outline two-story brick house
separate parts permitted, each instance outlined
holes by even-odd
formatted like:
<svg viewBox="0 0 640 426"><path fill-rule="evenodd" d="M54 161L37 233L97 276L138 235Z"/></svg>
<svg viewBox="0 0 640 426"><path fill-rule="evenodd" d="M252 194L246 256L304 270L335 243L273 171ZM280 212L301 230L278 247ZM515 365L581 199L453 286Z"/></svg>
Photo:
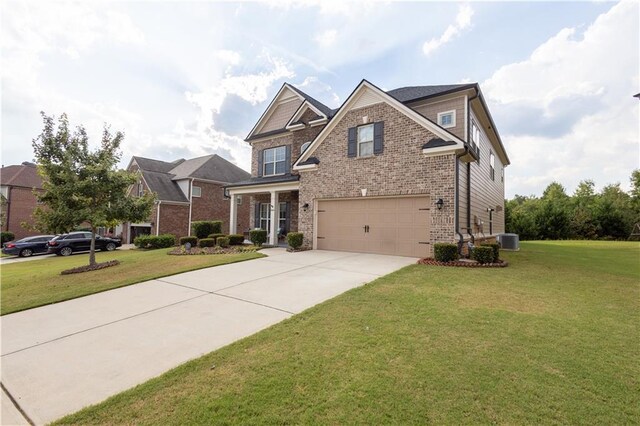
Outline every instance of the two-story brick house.
<svg viewBox="0 0 640 426"><path fill-rule="evenodd" d="M251 195L251 226L268 229L271 244L278 244L278 235L297 230L304 233L306 245L311 248L415 256L431 255L434 242L456 242L474 237L485 237L504 232L504 169L509 160L478 84L404 87L386 92L363 79L339 109L332 110L293 86L285 83L245 140L252 145L252 178L226 186L231 198ZM232 229L236 226L235 212L232 207L230 221Z"/></svg>
<svg viewBox="0 0 640 426"><path fill-rule="evenodd" d="M178 237L191 235L191 222L202 220L223 220L223 233L229 232L228 218L230 213L230 199L224 194L224 186L239 181L246 180L250 175L245 171L216 154L186 160L182 159L169 162L133 156L126 170L139 173L140 179L130 190L129 196L140 196L148 192L155 193L157 200L147 221L142 223L126 223L117 228L116 233L121 234L125 243L133 242L135 236L143 234L157 235L162 234L172 234ZM249 200L245 200L241 197L234 197L234 206L237 213L236 230L242 233L249 229Z"/></svg>
<svg viewBox="0 0 640 426"><path fill-rule="evenodd" d="M34 191L42 191L42 180L37 171L36 165L29 162L24 162L19 165L11 165L0 168L0 190L2 198L1 214L2 218L2 231L10 231L14 233L16 239L20 239L29 236L41 234L38 232L21 226L22 223L33 224L33 213L38 204Z"/></svg>

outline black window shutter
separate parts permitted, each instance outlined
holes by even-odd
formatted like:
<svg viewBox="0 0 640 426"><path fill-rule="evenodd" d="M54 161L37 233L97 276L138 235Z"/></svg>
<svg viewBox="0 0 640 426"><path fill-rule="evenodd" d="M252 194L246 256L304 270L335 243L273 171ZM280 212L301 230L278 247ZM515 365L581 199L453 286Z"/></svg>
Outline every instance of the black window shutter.
<svg viewBox="0 0 640 426"><path fill-rule="evenodd" d="M258 164L257 177L262 177L263 173L263 166L264 154L264 150L259 150L258 153Z"/></svg>
<svg viewBox="0 0 640 426"><path fill-rule="evenodd" d="M255 217L254 228L260 228L261 224L260 223L260 204L262 203L256 202L255 205Z"/></svg>
<svg viewBox="0 0 640 426"><path fill-rule="evenodd" d="M348 151L347 153L348 157L356 157L357 153L357 135L356 137L357 128L353 127L348 129Z"/></svg>
<svg viewBox="0 0 640 426"><path fill-rule="evenodd" d="M383 146L384 122L375 122L374 125L374 154L381 154L383 151Z"/></svg>
<svg viewBox="0 0 640 426"><path fill-rule="evenodd" d="M288 174L291 172L291 145L286 145L285 148L285 173Z"/></svg>

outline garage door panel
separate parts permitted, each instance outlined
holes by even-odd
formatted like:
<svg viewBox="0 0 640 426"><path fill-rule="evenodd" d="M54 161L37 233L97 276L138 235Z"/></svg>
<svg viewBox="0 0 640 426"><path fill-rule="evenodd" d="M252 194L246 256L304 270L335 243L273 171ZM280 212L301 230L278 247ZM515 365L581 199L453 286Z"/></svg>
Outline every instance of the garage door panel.
<svg viewBox="0 0 640 426"><path fill-rule="evenodd" d="M429 241L430 205L430 197L399 197L397 198L382 198L343 200L327 200L318 202L318 238L316 246L320 249L375 253L419 257L427 256L430 250L429 245L419 243ZM364 227L369 225L369 232L365 232Z"/></svg>

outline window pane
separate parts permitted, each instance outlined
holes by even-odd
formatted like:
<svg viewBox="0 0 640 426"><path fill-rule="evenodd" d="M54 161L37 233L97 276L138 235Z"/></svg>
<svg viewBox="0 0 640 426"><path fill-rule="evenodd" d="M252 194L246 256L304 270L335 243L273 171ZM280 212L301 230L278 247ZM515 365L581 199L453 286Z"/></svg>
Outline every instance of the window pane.
<svg viewBox="0 0 640 426"><path fill-rule="evenodd" d="M285 161L281 161L277 163L276 164L276 169L275 173L278 174L285 173Z"/></svg>
<svg viewBox="0 0 640 426"><path fill-rule="evenodd" d="M284 161L285 159L286 152L286 148L283 146L282 146L275 149L275 160L278 161Z"/></svg>
<svg viewBox="0 0 640 426"><path fill-rule="evenodd" d="M359 156L364 156L373 155L373 142L371 141L372 142L368 142L360 143L359 145L360 147Z"/></svg>
<svg viewBox="0 0 640 426"><path fill-rule="evenodd" d="M274 173L274 163L265 163L264 168L264 175L273 175Z"/></svg>
<svg viewBox="0 0 640 426"><path fill-rule="evenodd" d="M264 163L271 162L274 160L274 149L266 149L264 152Z"/></svg>
<svg viewBox="0 0 640 426"><path fill-rule="evenodd" d="M279 217L281 220L285 220L286 218L286 202L283 202L279 203L279 209L280 209L279 213Z"/></svg>
<svg viewBox="0 0 640 426"><path fill-rule="evenodd" d="M301 151L300 149L301 154L304 153L304 152L308 147L311 143L312 142L308 142L304 143L301 147Z"/></svg>
<svg viewBox="0 0 640 426"><path fill-rule="evenodd" d="M364 126L358 127L358 142L371 141L373 141L373 125L366 125L368 126Z"/></svg>

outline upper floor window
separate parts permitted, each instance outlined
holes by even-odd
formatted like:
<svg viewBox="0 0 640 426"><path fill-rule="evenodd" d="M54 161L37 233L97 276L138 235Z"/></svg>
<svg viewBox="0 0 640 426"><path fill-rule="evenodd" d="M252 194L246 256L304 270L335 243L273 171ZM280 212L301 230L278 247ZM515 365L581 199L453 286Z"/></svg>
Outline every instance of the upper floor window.
<svg viewBox="0 0 640 426"><path fill-rule="evenodd" d="M442 112L437 114L438 123L441 127L445 128L449 128L457 126L456 125L456 113L455 109L450 111Z"/></svg>
<svg viewBox="0 0 640 426"><path fill-rule="evenodd" d="M263 150L263 176L268 176L273 175L284 174L286 169L286 147L284 146L273 148Z"/></svg>
<svg viewBox="0 0 640 426"><path fill-rule="evenodd" d="M242 195L237 195L236 197L236 201L237 205L241 205L242 203Z"/></svg>
<svg viewBox="0 0 640 426"><path fill-rule="evenodd" d="M490 151L490 178L493 180L495 180L495 158L493 152Z"/></svg>
<svg viewBox="0 0 640 426"><path fill-rule="evenodd" d="M309 141L304 143L303 143L300 149L300 154L304 153L311 143L311 141Z"/></svg>
<svg viewBox="0 0 640 426"><path fill-rule="evenodd" d="M201 187L196 186L192 186L192 197L201 197L201 191L202 193Z"/></svg>
<svg viewBox="0 0 640 426"><path fill-rule="evenodd" d="M475 145L476 149L478 149L480 145L480 132L479 128L474 121L472 121L471 136L471 141L473 145Z"/></svg>
<svg viewBox="0 0 640 426"><path fill-rule="evenodd" d="M138 184L137 190L137 194L140 198L141 197L144 195L144 187L142 181L139 181Z"/></svg>
<svg viewBox="0 0 640 426"><path fill-rule="evenodd" d="M504 166L501 166L501 182L504 182Z"/></svg>
<svg viewBox="0 0 640 426"><path fill-rule="evenodd" d="M362 157L369 156L373 155L374 141L374 127L373 123L368 125L357 127L357 143L358 157Z"/></svg>

